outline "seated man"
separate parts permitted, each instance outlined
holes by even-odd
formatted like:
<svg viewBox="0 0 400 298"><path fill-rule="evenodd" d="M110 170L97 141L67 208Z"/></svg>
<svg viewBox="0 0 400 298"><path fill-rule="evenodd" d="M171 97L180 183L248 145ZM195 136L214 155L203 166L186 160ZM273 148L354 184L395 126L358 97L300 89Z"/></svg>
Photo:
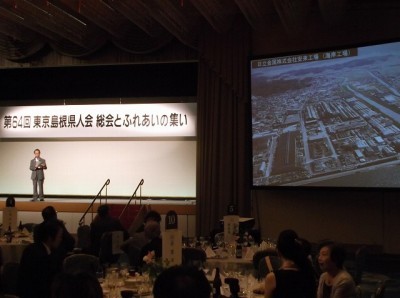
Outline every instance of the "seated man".
<svg viewBox="0 0 400 298"><path fill-rule="evenodd" d="M63 226L60 221L54 219L46 222L36 229L36 242L25 248L20 263L17 280L18 290L18 296L21 298L45 298L50 297L50 289L54 276L62 270L62 264L63 260L59 254L55 252L59 246L62 240Z"/></svg>
<svg viewBox="0 0 400 298"><path fill-rule="evenodd" d="M62 223L63 229L62 241L58 249L59 250L63 252L60 252L65 254L72 251L74 248L75 242L75 238L70 234L66 228L64 222L60 221ZM44 224L48 221L51 220L58 220L57 216L57 212L53 206L47 206L42 210L42 214L43 222L38 225L35 226L33 233L34 241L37 242L37 230Z"/></svg>
<svg viewBox="0 0 400 298"><path fill-rule="evenodd" d="M109 205L102 205L98 207L97 214L90 226L91 253L96 256L99 256L100 249L101 245L101 241L103 234L107 232L122 231L124 235L124 241L130 236L126 230L122 225L119 219L113 218L109 213Z"/></svg>
<svg viewBox="0 0 400 298"><path fill-rule="evenodd" d="M154 298L184 298L188 297L195 298L209 298L211 293L211 288L209 283L203 272L194 267L177 266L173 266L162 272L157 278L154 285L153 292Z"/></svg>
<svg viewBox="0 0 400 298"><path fill-rule="evenodd" d="M160 224L154 221L149 221L151 222L147 222L144 228L144 235L148 242L142 248L140 254L140 260L142 265L144 264L143 261L144 256L148 255L148 253L154 251L155 255L156 260L157 259L162 257L162 246L161 231Z"/></svg>
<svg viewBox="0 0 400 298"><path fill-rule="evenodd" d="M144 228L148 222L155 222L160 224L161 220L160 214L156 211L150 210L144 217L143 223L138 227L136 231L132 233L130 238L124 242L123 246L121 247L129 257L130 263L133 266L140 266L142 262L140 255L141 250L148 242L150 240L145 238Z"/></svg>
<svg viewBox="0 0 400 298"><path fill-rule="evenodd" d="M327 297L334 298L346 298L355 296L355 283L351 275L342 267L346 257L345 249L332 241L327 241L320 244L318 262L320 267L323 272L320 277L317 294L317 298L323 298Z"/></svg>

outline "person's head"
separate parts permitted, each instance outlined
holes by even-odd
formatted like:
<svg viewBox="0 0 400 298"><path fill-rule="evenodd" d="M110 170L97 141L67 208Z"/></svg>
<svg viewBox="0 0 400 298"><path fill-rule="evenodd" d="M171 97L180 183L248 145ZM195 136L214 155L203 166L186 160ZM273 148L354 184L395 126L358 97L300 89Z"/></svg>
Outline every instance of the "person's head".
<svg viewBox="0 0 400 298"><path fill-rule="evenodd" d="M103 294L102 289L98 280L94 275L85 272L81 272L76 274L62 273L56 276L52 284L51 291L51 297L54 298L102 298Z"/></svg>
<svg viewBox="0 0 400 298"><path fill-rule="evenodd" d="M40 153L41 153L39 149L35 149L34 151L34 155L37 159L38 158L40 157Z"/></svg>
<svg viewBox="0 0 400 298"><path fill-rule="evenodd" d="M44 221L47 221L53 219L57 219L57 212L53 206L46 206L42 211L42 216Z"/></svg>
<svg viewBox="0 0 400 298"><path fill-rule="evenodd" d="M302 238L297 239L300 241L301 245L302 248L306 256L311 256L312 252L312 246L310 242L306 239Z"/></svg>
<svg viewBox="0 0 400 298"><path fill-rule="evenodd" d="M310 279L314 279L314 272L310 261L307 256L306 251L303 245L304 241L299 238L297 234L294 230L289 229L281 232L278 238L277 245L278 254L283 258L290 261L294 262L298 269L308 276Z"/></svg>
<svg viewBox="0 0 400 298"><path fill-rule="evenodd" d="M159 223L161 222L161 218L160 214L156 211L152 210L150 210L146 215L144 218L144 223L148 222L149 221L154 221Z"/></svg>
<svg viewBox="0 0 400 298"><path fill-rule="evenodd" d="M343 264L346 258L346 252L344 247L333 241L324 241L319 245L319 249L318 262L320 267L322 271L331 272L343 269Z"/></svg>
<svg viewBox="0 0 400 298"><path fill-rule="evenodd" d="M99 216L100 217L104 217L108 216L109 212L109 206L107 205L100 205L97 210L97 212Z"/></svg>
<svg viewBox="0 0 400 298"><path fill-rule="evenodd" d="M153 292L154 298L210 298L211 289L210 285L203 271L199 270L195 267L179 266L173 266L162 272L157 278L154 285Z"/></svg>
<svg viewBox="0 0 400 298"><path fill-rule="evenodd" d="M57 248L61 244L63 231L63 223L59 220L55 219L51 219L38 226L38 228L36 231L36 238L38 242L41 242L46 244L52 250Z"/></svg>
<svg viewBox="0 0 400 298"><path fill-rule="evenodd" d="M155 221L149 221L145 224L144 229L144 234L146 238L151 240L156 238L160 237L161 233L161 228L159 223Z"/></svg>
<svg viewBox="0 0 400 298"><path fill-rule="evenodd" d="M285 230L280 233L277 242L277 249L279 253L283 258L294 261L298 258L300 254L304 254L302 247L302 245L297 234L294 230L288 229L289 230Z"/></svg>

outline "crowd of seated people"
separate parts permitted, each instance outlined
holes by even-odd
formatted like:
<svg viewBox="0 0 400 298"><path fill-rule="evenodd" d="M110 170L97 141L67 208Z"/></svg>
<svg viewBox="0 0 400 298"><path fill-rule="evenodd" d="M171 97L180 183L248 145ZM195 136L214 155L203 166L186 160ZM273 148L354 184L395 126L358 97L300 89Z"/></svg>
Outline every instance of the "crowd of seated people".
<svg viewBox="0 0 400 298"><path fill-rule="evenodd" d="M320 244L316 258L311 258L311 245L306 239L300 238L294 230L284 230L279 235L276 247L277 254L281 264L266 275L261 291L266 298L303 298L350 298L355 297L356 289L353 278L345 269L343 265L346 257L346 253L343 247L332 241L325 241ZM62 221L57 219L57 213L51 205L42 210L43 222L34 228L34 243L29 245L25 250L21 259L18 275L18 294L20 298L31 297L66 297L102 297L101 287L96 277L88 272L72 273L63 272L63 263L65 256L74 248L74 238L70 235ZM198 268L181 265L169 268L163 271L155 281L153 292L155 298L184 297L201 298L210 297L210 285L202 271ZM162 258L161 218L160 214L151 210L146 216L142 226L124 243L129 243L139 250L139 256L134 265L143 266L143 257L154 251L156 258ZM115 231L122 231L126 240L129 235L118 220L111 217L107 205L101 205L98 210L98 214L91 225L91 253L98 256L100 249L100 242L104 233ZM317 263L312 262L317 259Z"/></svg>
<svg viewBox="0 0 400 298"><path fill-rule="evenodd" d="M78 278L74 274L63 272L63 267L64 261L68 254L72 254L74 249L75 241L74 237L68 232L63 222L57 218L57 212L53 206L48 206L42 210L43 222L35 226L33 235L34 243L30 245L24 250L19 267L17 280L18 286L18 294L20 298L29 297L40 297L44 298L49 297L61 297L59 293L64 292L63 297L80 297L74 294L79 287L85 287L84 280L90 282L90 277L82 276ZM161 218L160 214L155 211L150 211L145 217L144 222L135 234L141 234L136 239L142 237L142 239L134 244L139 248L140 260L150 251L154 251L157 258L161 257L162 250L160 222ZM112 217L109 213L109 207L106 205L101 205L98 209L97 215L90 226L91 254L98 257L101 249L101 241L103 237L107 232L122 231L125 241L128 237L128 234L121 224L119 220ZM80 283L75 286L68 293L65 289L80 279ZM95 288L93 292L87 292L88 297L96 297L98 291ZM139 265L143 265L141 261Z"/></svg>
<svg viewBox="0 0 400 298"><path fill-rule="evenodd" d="M284 298L299 297L336 298L352 298L356 297L356 288L355 283L352 277L345 269L343 265L346 257L346 250L340 245L332 241L324 241L319 246L315 264L311 255L311 246L309 242L303 238L299 238L296 232L292 230L285 230L280 233L277 243L277 253L280 259L280 265L272 271L268 273L263 284L259 287L255 289L255 293L262 293L267 298L271 298L286 297Z"/></svg>

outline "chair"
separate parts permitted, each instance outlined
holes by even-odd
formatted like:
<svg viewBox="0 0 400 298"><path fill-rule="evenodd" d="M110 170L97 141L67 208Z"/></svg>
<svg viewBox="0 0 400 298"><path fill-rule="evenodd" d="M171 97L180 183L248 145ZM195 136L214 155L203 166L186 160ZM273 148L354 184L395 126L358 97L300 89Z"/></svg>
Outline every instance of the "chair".
<svg viewBox="0 0 400 298"><path fill-rule="evenodd" d="M386 285L386 281L383 281L382 283L377 289L374 297L377 298L384 298L385 296Z"/></svg>
<svg viewBox="0 0 400 298"><path fill-rule="evenodd" d="M203 266L206 261L206 254L204 250L200 248L194 248L188 247L190 248L183 248L182 251L182 265L189 266L194 266L199 268L203 267Z"/></svg>
<svg viewBox="0 0 400 298"><path fill-rule="evenodd" d="M356 296L354 297L358 298L362 298L362 289L360 285L357 285L356 288Z"/></svg>
<svg viewBox="0 0 400 298"><path fill-rule="evenodd" d="M19 263L13 262L6 262L3 267L1 279L2 285L2 292L5 294L12 295L16 295L17 293L17 281L18 275Z"/></svg>
<svg viewBox="0 0 400 298"><path fill-rule="evenodd" d="M90 226L86 225L82 225L84 226L79 226L77 230L77 242L76 247L80 249L83 252L90 252Z"/></svg>
<svg viewBox="0 0 400 298"><path fill-rule="evenodd" d="M224 243L224 232L221 232L214 235L214 243L219 246L220 245L223 243Z"/></svg>
<svg viewBox="0 0 400 298"><path fill-rule="evenodd" d="M368 254L368 248L365 246L360 246L356 251L354 255L354 260L346 260L344 265L346 269L352 276L356 285L358 285L361 283L362 279L363 272L365 271L367 254Z"/></svg>
<svg viewBox="0 0 400 298"><path fill-rule="evenodd" d="M63 271L67 273L75 274L80 272L84 272L96 275L96 273L100 268L100 262L98 257L92 255L86 254L74 254L65 258L63 264Z"/></svg>
<svg viewBox="0 0 400 298"><path fill-rule="evenodd" d="M119 249L118 253L115 250L115 246L118 246L117 244L112 242L115 240L115 234L121 234L121 245L118 245L121 246L122 244L122 239L123 235L121 231L115 231L111 232L107 232L103 233L103 234L100 241L100 246L99 259L101 264L113 264L117 263L123 251Z"/></svg>
<svg viewBox="0 0 400 298"><path fill-rule="evenodd" d="M267 256L278 256L276 250L268 249L264 249L266 250L261 250L256 252L253 256L253 261L252 259L253 267L256 273L256 277L259 278L258 273L259 275L259 268L260 260L266 257Z"/></svg>
<svg viewBox="0 0 400 298"><path fill-rule="evenodd" d="M267 256L259 260L258 273L258 278L260 279L265 278L266 275L271 272L280 268L281 264L280 258L278 256L270 255L272 256Z"/></svg>

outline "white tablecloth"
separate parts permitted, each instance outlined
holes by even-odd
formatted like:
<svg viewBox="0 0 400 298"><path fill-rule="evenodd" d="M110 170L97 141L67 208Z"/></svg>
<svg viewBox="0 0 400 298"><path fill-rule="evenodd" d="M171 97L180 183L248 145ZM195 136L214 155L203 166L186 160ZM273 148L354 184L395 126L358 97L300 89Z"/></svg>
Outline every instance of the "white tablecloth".
<svg viewBox="0 0 400 298"><path fill-rule="evenodd" d="M11 243L6 243L5 239L1 239L0 244L0 251L2 263L3 264L10 262L15 262L19 263L21 259L24 250L31 242L32 241L27 239L21 238L14 238Z"/></svg>

